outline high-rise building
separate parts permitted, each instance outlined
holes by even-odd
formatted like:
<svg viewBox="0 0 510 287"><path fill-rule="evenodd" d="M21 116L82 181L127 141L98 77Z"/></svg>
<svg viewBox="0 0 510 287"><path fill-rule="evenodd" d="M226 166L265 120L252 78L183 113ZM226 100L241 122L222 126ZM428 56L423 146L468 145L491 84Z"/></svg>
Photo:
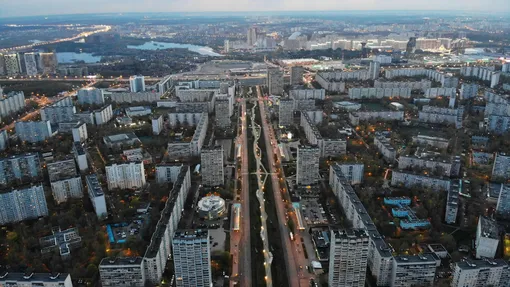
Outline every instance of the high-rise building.
<svg viewBox="0 0 510 287"><path fill-rule="evenodd" d="M109 190L117 188L122 189L134 189L143 187L146 183L144 166L141 162L138 163L132 162L128 163L118 164L113 164L105 167L106 171L107 180L108 188Z"/></svg>
<svg viewBox="0 0 510 287"><path fill-rule="evenodd" d="M35 143L43 141L53 136L53 132L49 120L45 121L20 122L16 122L15 127L16 134L20 140L32 143Z"/></svg>
<svg viewBox="0 0 510 287"><path fill-rule="evenodd" d="M73 145L73 152L75 159L76 162L80 171L84 171L88 169L87 155L86 152L81 143L75 141Z"/></svg>
<svg viewBox="0 0 510 287"><path fill-rule="evenodd" d="M424 286L433 286L435 277L437 264L440 259L433 253L425 253L418 255L396 256L393 261L392 276L392 287Z"/></svg>
<svg viewBox="0 0 510 287"><path fill-rule="evenodd" d="M410 37L410 38L407 44L406 51L406 55L408 56L413 53L414 53L415 49L416 49L417 39L416 37Z"/></svg>
<svg viewBox="0 0 510 287"><path fill-rule="evenodd" d="M134 76L131 76L129 80L130 82L130 88L131 92L144 92L145 90L145 83L144 76L138 75Z"/></svg>
<svg viewBox="0 0 510 287"><path fill-rule="evenodd" d="M301 66L292 66L290 69L290 84L293 85L298 85L302 83L303 81L304 68Z"/></svg>
<svg viewBox="0 0 510 287"><path fill-rule="evenodd" d="M0 91L0 117L8 116L9 115L17 112L23 109L26 105L25 99L24 92L11 92L4 96L1 90Z"/></svg>
<svg viewBox="0 0 510 287"><path fill-rule="evenodd" d="M203 148L201 152L201 162L202 178L202 182L204 186L218 186L224 184L224 174L223 149L220 145L220 147L208 148Z"/></svg>
<svg viewBox="0 0 510 287"><path fill-rule="evenodd" d="M48 210L44 190L42 185L37 185L26 188L17 190L17 188L9 192L0 194L0 206L2 207L0 210L0 224L12 223L48 215Z"/></svg>
<svg viewBox="0 0 510 287"><path fill-rule="evenodd" d="M363 180L364 172L364 164L360 163L360 164L353 163L355 164L338 164L341 170L343 175L348 182L352 185L360 184Z"/></svg>
<svg viewBox="0 0 510 287"><path fill-rule="evenodd" d="M477 228L475 245L476 251L476 258L494 258L499 244L499 228L497 223L495 220L485 216L480 216L478 222Z"/></svg>
<svg viewBox="0 0 510 287"><path fill-rule="evenodd" d="M256 27L251 27L248 29L247 36L247 43L250 47L254 45L257 41L258 28Z"/></svg>
<svg viewBox="0 0 510 287"><path fill-rule="evenodd" d="M16 182L23 183L27 183L36 181L42 177L42 171L39 156L37 153L30 153L26 154L0 159L0 185L5 185Z"/></svg>
<svg viewBox="0 0 510 287"><path fill-rule="evenodd" d="M6 74L5 60L4 55L0 53L0 76L2 76ZM1 91L0 93L1 95Z"/></svg>
<svg viewBox="0 0 510 287"><path fill-rule="evenodd" d="M40 72L44 74L55 74L58 63L55 53L39 53L39 64Z"/></svg>
<svg viewBox="0 0 510 287"><path fill-rule="evenodd" d="M487 259L483 260L465 260L455 263L455 267L453 273L453 277L450 287L461 287L474 286L479 287L502 286L507 286L510 273L508 263L503 259L495 259L491 260Z"/></svg>
<svg viewBox="0 0 510 287"><path fill-rule="evenodd" d="M319 174L319 165L320 149L317 147L308 147L300 146L297 150L297 160L296 183L298 185L312 185L317 183Z"/></svg>
<svg viewBox="0 0 510 287"><path fill-rule="evenodd" d="M21 74L21 69L20 64L18 60L18 55L16 54L5 54L4 57L5 69L7 76L16 76Z"/></svg>
<svg viewBox="0 0 510 287"><path fill-rule="evenodd" d="M175 281L177 287L209 287L212 283L210 249L210 243L208 230L177 230L173 238L172 244L175 273Z"/></svg>
<svg viewBox="0 0 510 287"><path fill-rule="evenodd" d="M77 94L78 102L80 104L94 104L103 105L105 102L104 94L102 89L92 88L94 87L87 87L89 88L84 88L79 90Z"/></svg>
<svg viewBox="0 0 510 287"><path fill-rule="evenodd" d="M154 135L158 135L162 132L163 128L163 116L160 115L153 118L152 119L152 130Z"/></svg>
<svg viewBox="0 0 510 287"><path fill-rule="evenodd" d="M143 258L139 257L120 257L116 258L103 258L99 265L99 270L101 281L101 285L105 287L115 287L119 286L130 287L134 287L145 286L145 275L144 271Z"/></svg>
<svg viewBox="0 0 510 287"><path fill-rule="evenodd" d="M228 128L231 126L230 111L231 102L227 99L216 99L215 104L215 118L216 126L220 127L221 128Z"/></svg>
<svg viewBox="0 0 510 287"><path fill-rule="evenodd" d="M112 105L109 105L105 106L100 109L94 111L94 116L96 126L97 125L102 125L107 123L112 119L113 115Z"/></svg>
<svg viewBox="0 0 510 287"><path fill-rule="evenodd" d="M374 80L379 78L381 63L377 61L371 61L369 66L369 70L370 78Z"/></svg>
<svg viewBox="0 0 510 287"><path fill-rule="evenodd" d="M366 230L362 229L349 229L345 230L331 230L329 270L328 286L333 287L349 286L354 287L364 287L365 283L369 242L370 238Z"/></svg>
<svg viewBox="0 0 510 287"><path fill-rule="evenodd" d="M98 179L96 174L91 174L86 176L86 180L88 195L91 201L95 211L98 218L104 218L108 216L106 204L105 196L100 183Z"/></svg>
<svg viewBox="0 0 510 287"><path fill-rule="evenodd" d="M294 100L290 99L280 99L279 106L279 126L289 126L293 124L294 112Z"/></svg>
<svg viewBox="0 0 510 287"><path fill-rule="evenodd" d="M284 83L283 72L277 67L268 67L267 70L267 74L266 83L269 89L269 94L274 95L279 95L283 94L284 90Z"/></svg>
<svg viewBox="0 0 510 287"><path fill-rule="evenodd" d="M23 55L24 59L25 67L26 71L26 75L31 76L35 76L38 74L37 63L37 59L38 55L34 53L26 53Z"/></svg>

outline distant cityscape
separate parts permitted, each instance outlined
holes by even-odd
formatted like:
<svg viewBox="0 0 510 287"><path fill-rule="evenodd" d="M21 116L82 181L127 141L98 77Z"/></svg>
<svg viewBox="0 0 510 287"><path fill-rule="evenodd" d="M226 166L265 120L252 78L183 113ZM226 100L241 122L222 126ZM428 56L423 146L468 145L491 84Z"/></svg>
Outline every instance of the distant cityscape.
<svg viewBox="0 0 510 287"><path fill-rule="evenodd" d="M9 18L9 24L0 24L0 225L0 286L209 286L360 286L509 286L510 274L510 18L432 12L427 16L409 11L409 15L381 13L340 16L335 14L273 13L241 17L200 14L182 18L177 16L133 14L101 19L79 15L41 20Z"/></svg>

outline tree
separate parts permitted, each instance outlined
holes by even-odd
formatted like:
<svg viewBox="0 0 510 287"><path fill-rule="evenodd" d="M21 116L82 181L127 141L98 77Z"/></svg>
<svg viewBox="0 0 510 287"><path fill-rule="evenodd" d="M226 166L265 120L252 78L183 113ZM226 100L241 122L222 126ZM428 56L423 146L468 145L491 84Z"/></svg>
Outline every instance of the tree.
<svg viewBox="0 0 510 287"><path fill-rule="evenodd" d="M440 242L450 253L454 251L456 248L457 244L455 239L451 234L445 233L441 236Z"/></svg>

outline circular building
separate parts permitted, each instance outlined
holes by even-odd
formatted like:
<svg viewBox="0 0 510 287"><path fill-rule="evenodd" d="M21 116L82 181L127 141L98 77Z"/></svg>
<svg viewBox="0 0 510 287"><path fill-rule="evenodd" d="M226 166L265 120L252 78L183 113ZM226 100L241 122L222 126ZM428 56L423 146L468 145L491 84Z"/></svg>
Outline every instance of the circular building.
<svg viewBox="0 0 510 287"><path fill-rule="evenodd" d="M226 209L225 200L220 197L215 195L210 195L212 196L207 196L202 198L198 203L198 210L200 218L211 219L216 219L222 216Z"/></svg>

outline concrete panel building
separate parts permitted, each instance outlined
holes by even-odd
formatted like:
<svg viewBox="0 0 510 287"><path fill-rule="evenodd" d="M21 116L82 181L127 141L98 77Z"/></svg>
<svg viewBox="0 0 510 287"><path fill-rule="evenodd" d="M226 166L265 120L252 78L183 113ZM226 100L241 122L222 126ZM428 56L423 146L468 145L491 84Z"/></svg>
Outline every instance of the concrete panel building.
<svg viewBox="0 0 510 287"><path fill-rule="evenodd" d="M364 287L365 283L367 264L369 241L369 235L367 231L363 229L349 229L345 230L331 230L331 237L329 263L329 271L328 282L329 286L341 286Z"/></svg>
<svg viewBox="0 0 510 287"><path fill-rule="evenodd" d="M215 147L213 148L203 148L201 154L201 162L202 178L202 182L204 186L219 186L224 184L224 165L223 160L224 156L223 154L224 152L222 147Z"/></svg>
<svg viewBox="0 0 510 287"><path fill-rule="evenodd" d="M131 163L115 164L109 165L105 167L106 171L107 181L109 191L110 190L118 188L121 189L135 189L140 188L144 186L146 182L144 165L141 163L129 162Z"/></svg>
<svg viewBox="0 0 510 287"><path fill-rule="evenodd" d="M319 173L319 165L320 149L317 147L308 147L302 146L297 148L297 156L296 179L296 185L312 185L318 183Z"/></svg>
<svg viewBox="0 0 510 287"><path fill-rule="evenodd" d="M173 256L175 269L176 287L183 287L194 286L199 287L208 287L212 285L210 250L211 249L208 230L180 230L175 233L172 243Z"/></svg>

